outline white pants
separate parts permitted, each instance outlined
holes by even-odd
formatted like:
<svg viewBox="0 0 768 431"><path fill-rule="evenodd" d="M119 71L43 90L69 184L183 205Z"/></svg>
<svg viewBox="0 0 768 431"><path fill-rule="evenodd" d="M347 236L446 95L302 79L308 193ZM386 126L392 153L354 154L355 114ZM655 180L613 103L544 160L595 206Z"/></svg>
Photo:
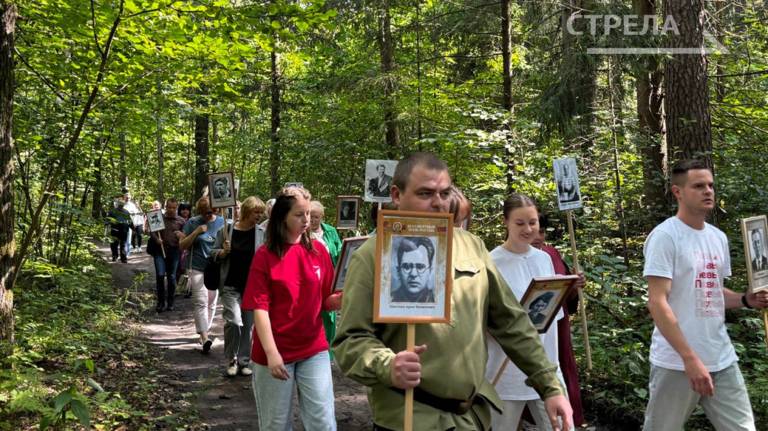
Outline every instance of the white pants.
<svg viewBox="0 0 768 431"><path fill-rule="evenodd" d="M196 332L200 334L204 332L209 332L213 322L218 296L218 290L208 290L204 284L204 272L192 269L189 272L189 281L191 286L191 290L194 303L194 317Z"/></svg>

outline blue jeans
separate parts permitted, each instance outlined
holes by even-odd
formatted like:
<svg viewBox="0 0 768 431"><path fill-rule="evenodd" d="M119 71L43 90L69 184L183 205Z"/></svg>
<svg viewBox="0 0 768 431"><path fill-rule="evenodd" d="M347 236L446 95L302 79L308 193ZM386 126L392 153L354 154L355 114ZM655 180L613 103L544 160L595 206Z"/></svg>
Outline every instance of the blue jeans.
<svg viewBox="0 0 768 431"><path fill-rule="evenodd" d="M328 351L323 351L309 358L285 365L290 377L285 381L271 377L268 367L253 363L252 386L256 402L260 431L288 431L292 429L292 397L294 384L298 390L300 417L305 429L309 431L335 431L337 427L335 417L334 397L330 361Z"/></svg>
<svg viewBox="0 0 768 431"><path fill-rule="evenodd" d="M224 349L227 362L237 359L240 366L246 366L250 360L252 341L251 337L253 328L253 311L241 309L242 297L234 287L224 285L221 287L220 298L223 307L223 311L222 315L225 321L224 328Z"/></svg>
<svg viewBox="0 0 768 431"><path fill-rule="evenodd" d="M165 258L162 253L153 257L156 271L156 293L158 306L162 305L170 307L173 306L176 284L176 272L178 265L180 256L180 252L178 248L170 247L165 247ZM167 290L165 286L165 280L167 277Z"/></svg>

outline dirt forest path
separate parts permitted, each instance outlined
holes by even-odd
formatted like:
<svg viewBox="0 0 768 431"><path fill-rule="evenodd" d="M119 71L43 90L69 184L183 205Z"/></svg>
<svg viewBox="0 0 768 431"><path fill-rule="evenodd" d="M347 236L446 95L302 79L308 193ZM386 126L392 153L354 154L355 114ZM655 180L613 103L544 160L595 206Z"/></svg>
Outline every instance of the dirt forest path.
<svg viewBox="0 0 768 431"><path fill-rule="evenodd" d="M198 420L190 428L229 431L258 429L256 410L249 377L238 376L230 378L225 376L225 361L223 357L223 322L221 316L221 304L217 308L212 334L215 338L210 355L204 355L199 344L192 317L193 306L191 298L184 298L183 293L177 292L175 310L170 312L155 313L153 301L142 314L147 318L137 323L141 328L141 336L149 343L162 349L166 370L157 370L159 376L166 376L168 385L181 392L196 394L190 399L198 413ZM370 430L371 418L364 387L342 375L335 363L333 369L336 416L339 430ZM143 252L131 254L126 265L118 261L111 264L113 280L116 287L126 289L131 288L138 274L145 273L144 281L136 288L148 293L154 293L155 273L151 256ZM98 243L99 251L106 261L112 261L108 244ZM304 429L294 407L294 430Z"/></svg>

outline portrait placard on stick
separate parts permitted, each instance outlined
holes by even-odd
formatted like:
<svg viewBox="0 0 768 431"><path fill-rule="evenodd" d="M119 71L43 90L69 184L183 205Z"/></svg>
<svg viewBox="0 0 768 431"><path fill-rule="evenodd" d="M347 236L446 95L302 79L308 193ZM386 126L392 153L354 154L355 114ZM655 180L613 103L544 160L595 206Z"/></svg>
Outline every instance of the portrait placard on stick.
<svg viewBox="0 0 768 431"><path fill-rule="evenodd" d="M562 211L576 209L582 207L581 196L579 185L579 181L576 162L575 158L567 157L553 160L553 168L559 209Z"/></svg>
<svg viewBox="0 0 768 431"><path fill-rule="evenodd" d="M764 215L742 219L741 225L744 242L745 254L749 288L749 292L757 292L768 289L768 218Z"/></svg>
<svg viewBox="0 0 768 431"><path fill-rule="evenodd" d="M164 223L162 210L158 209L159 210L152 210L147 212L147 221L150 232L155 232L163 230L165 227Z"/></svg>
<svg viewBox="0 0 768 431"><path fill-rule="evenodd" d="M532 323L539 333L545 333L548 329L560 309L570 290L579 278L577 275L564 275L566 276L543 277L534 277L520 301L521 306L527 311Z"/></svg>
<svg viewBox="0 0 768 431"><path fill-rule="evenodd" d="M451 253L453 229L452 214L443 213L413 212L382 210L378 214L377 233L377 255L375 277L374 304L374 322L411 323L450 323L450 300L452 277Z"/></svg>
<svg viewBox="0 0 768 431"><path fill-rule="evenodd" d="M209 173L209 186L210 208L219 208L234 207L236 204L236 198L234 177L232 172Z"/></svg>
<svg viewBox="0 0 768 431"><path fill-rule="evenodd" d="M303 183L301 182L287 182L284 184L284 188L290 188L294 187L299 188L303 188Z"/></svg>
<svg viewBox="0 0 768 431"><path fill-rule="evenodd" d="M335 270L333 286L333 291L339 291L343 290L344 283L348 267L351 259L351 255L371 237L369 236L361 236L346 238L343 241L339 259Z"/></svg>
<svg viewBox="0 0 768 431"><path fill-rule="evenodd" d="M336 229L348 229L352 230L357 229L358 225L359 215L360 200L358 196L337 196L337 206Z"/></svg>
<svg viewBox="0 0 768 431"><path fill-rule="evenodd" d="M393 175L398 162L394 160L382 160L370 159L366 160L364 190L364 200L368 202L391 202L390 190L391 190Z"/></svg>

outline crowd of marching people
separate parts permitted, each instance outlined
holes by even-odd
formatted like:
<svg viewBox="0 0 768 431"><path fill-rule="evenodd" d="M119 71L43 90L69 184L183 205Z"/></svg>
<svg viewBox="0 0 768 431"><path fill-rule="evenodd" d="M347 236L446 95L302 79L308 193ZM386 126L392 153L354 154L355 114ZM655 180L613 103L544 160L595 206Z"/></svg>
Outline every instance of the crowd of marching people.
<svg viewBox="0 0 768 431"><path fill-rule="evenodd" d="M163 211L164 229L149 234L143 211L125 194L110 211L112 260L125 262L131 251L141 252L143 236L156 270L156 312L173 310L177 284L183 279L194 303L192 318L202 353L209 354L214 340L211 330L218 301L223 304L225 376L250 375L260 430L291 430L294 392L305 430L336 430L331 364L334 360L345 375L367 386L374 430L403 429L405 390L414 389L413 430L517 430L523 417L541 430L570 430L585 423L568 317L578 309L578 292L586 283L581 272L547 330L539 334L519 302L533 278L571 273L557 249L545 243L549 221L532 198L515 192L508 196L499 215L507 238L489 253L480 239L469 232L473 205L453 184L446 164L431 153L416 153L399 162L389 185L394 210L453 213L451 324L418 324L416 348L406 349L406 324L374 322L373 303L376 239L367 240L350 258L342 292L331 288L343 244L338 230L324 221L325 207L301 186L286 187L266 203L254 195L241 199L229 218L204 195L191 207L172 198L152 206ZM731 271L727 240L722 232L705 221L715 202L711 169L696 161L683 161L673 168L671 186L679 211L655 229L646 240L644 276L649 284L648 305L655 327L651 343L651 372L644 430L680 430L698 404L717 430L755 430L753 415L735 351L724 326L724 309L741 307L761 309L768 306L766 292L741 294L722 286ZM427 269L424 264L400 263L402 274L413 277ZM430 244L414 243L407 252L433 254Z"/></svg>

